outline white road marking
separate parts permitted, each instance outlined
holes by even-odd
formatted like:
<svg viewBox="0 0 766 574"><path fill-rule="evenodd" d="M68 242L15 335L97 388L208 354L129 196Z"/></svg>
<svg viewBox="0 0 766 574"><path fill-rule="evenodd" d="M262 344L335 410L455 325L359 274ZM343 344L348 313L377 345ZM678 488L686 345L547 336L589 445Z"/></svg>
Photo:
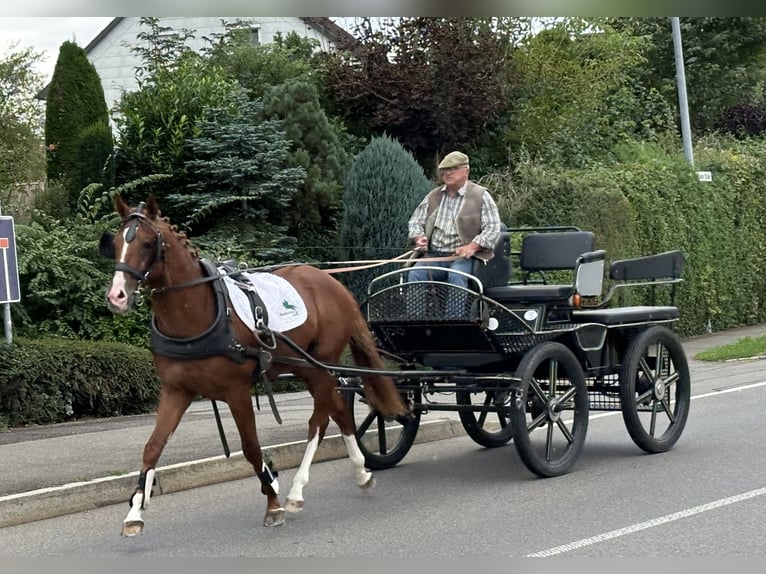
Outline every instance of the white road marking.
<svg viewBox="0 0 766 574"><path fill-rule="evenodd" d="M554 547L527 555L526 557L548 557L585 547L591 545L657 526L704 512L739 502L766 494L766 487L764 487L733 496L721 499L643 522L562 545Z"/></svg>
<svg viewBox="0 0 766 574"><path fill-rule="evenodd" d="M760 496L766 495L766 486L740 494L724 498L701 505L686 509L660 517L569 543L526 555L531 558L553 556L623 536L671 522L697 514ZM764 381L718 391L714 391L690 397L691 400L709 397L759 387L766 385L766 381ZM612 411L589 416L592 419L619 414L622 411Z"/></svg>

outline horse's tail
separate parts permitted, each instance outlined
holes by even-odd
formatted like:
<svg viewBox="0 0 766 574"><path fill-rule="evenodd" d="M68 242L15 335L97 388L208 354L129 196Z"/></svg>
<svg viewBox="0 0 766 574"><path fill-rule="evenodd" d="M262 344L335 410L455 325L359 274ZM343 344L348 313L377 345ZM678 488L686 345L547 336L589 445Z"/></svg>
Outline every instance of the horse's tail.
<svg viewBox="0 0 766 574"><path fill-rule="evenodd" d="M362 379L366 398L370 405L375 407L383 416L395 416L407 414L408 410L391 377L382 375L363 375ZM380 370L384 369L384 364L376 348L368 327L360 312L354 322L354 329L349 342L350 351L357 366L371 368Z"/></svg>

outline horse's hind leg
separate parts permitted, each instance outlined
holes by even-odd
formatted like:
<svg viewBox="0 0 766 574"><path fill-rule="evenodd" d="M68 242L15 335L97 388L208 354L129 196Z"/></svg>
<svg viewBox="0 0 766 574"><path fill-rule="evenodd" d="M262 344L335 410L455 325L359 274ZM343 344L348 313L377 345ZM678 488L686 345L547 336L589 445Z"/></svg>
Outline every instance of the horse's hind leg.
<svg viewBox="0 0 766 574"><path fill-rule="evenodd" d="M334 395L335 379L325 372L314 370L300 371L296 370L294 374L304 380L314 400L314 408L308 423L307 443L303 458L294 477L291 489L287 496L286 503L286 511L294 513L300 512L304 506L303 488L308 484L311 464L329 423L332 407L332 395Z"/></svg>
<svg viewBox="0 0 766 574"><path fill-rule="evenodd" d="M359 487L364 489L371 488L375 485L375 480L373 475L365 466L364 456L360 449L356 440L353 416L347 405L339 392L335 392L334 410L332 411L331 416L338 426L340 430L342 438L346 446L350 460L352 464L356 482Z"/></svg>
<svg viewBox="0 0 766 574"><path fill-rule="evenodd" d="M309 470L319 445L323 438L331 416L338 425L353 465L357 484L362 488L374 486L373 476L364 466L364 457L355 440L353 418L336 387L337 383L335 378L327 374L314 371L305 379L314 399L314 411L309 421L309 426L307 447L286 500L286 511L291 512L301 512L304 503L303 489L309 482Z"/></svg>
<svg viewBox="0 0 766 574"><path fill-rule="evenodd" d="M239 432L244 456L252 464L256 474L261 482L261 491L267 498L267 508L264 518L264 526L278 526L284 523L285 511L280 502L278 496L279 485L276 477L269 466L264 463L261 448L257 436L255 417L253 410L249 386L245 384L227 396L227 402Z"/></svg>
<svg viewBox="0 0 766 574"><path fill-rule="evenodd" d="M121 536L135 536L143 531L144 523L142 512L147 508L151 497L156 465L169 438L176 428L192 399L192 395L179 389L170 389L163 386L161 390L156 416L156 420L154 429L144 448L142 467L140 473L138 486L134 493L129 500L130 509L123 523Z"/></svg>

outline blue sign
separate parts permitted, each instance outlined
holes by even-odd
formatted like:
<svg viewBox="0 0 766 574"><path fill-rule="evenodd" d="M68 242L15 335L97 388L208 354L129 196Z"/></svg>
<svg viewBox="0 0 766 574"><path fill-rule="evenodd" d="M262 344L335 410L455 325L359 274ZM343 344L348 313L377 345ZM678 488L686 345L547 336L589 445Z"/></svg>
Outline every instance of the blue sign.
<svg viewBox="0 0 766 574"><path fill-rule="evenodd" d="M16 252L15 231L13 217L7 216L0 216L0 303L20 302L20 288Z"/></svg>

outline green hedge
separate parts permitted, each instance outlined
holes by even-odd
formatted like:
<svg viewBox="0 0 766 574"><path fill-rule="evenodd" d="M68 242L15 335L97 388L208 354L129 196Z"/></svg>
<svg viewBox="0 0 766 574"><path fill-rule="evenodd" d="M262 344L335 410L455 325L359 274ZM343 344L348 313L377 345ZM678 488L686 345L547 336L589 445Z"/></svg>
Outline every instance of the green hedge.
<svg viewBox="0 0 766 574"><path fill-rule="evenodd" d="M26 339L18 338L10 345L0 344L0 426L18 426L53 423L90 417L106 417L144 413L153 410L158 397L159 382L151 360L151 355L147 350L119 343L107 343L58 339Z"/></svg>
<svg viewBox="0 0 766 574"><path fill-rule="evenodd" d="M684 281L678 288L676 302L681 312L680 330L685 336L763 322L766 318L766 284L764 270L766 255L766 162L766 142L717 139L698 141L695 147L695 168L691 167L680 153L669 154L650 146L625 146L619 162L579 170L545 169L533 163L521 164L515 173L494 180L504 220L511 226L536 225L572 225L596 232L597 248L606 249L609 261L681 248L686 257ZM628 292L623 304L651 304L649 289L635 289ZM713 182L699 182L696 170L712 171ZM657 304L669 302L669 290L659 290Z"/></svg>
<svg viewBox="0 0 766 574"><path fill-rule="evenodd" d="M59 423L86 418L101 418L154 412L157 402L160 384L148 350L124 344L62 339L34 339L16 338L12 345L0 344L0 428ZM294 378L283 378L271 384L275 393L304 391L306 387L302 381ZM253 389L262 395L265 389L259 385ZM261 403L261 408L269 408L265 397Z"/></svg>

